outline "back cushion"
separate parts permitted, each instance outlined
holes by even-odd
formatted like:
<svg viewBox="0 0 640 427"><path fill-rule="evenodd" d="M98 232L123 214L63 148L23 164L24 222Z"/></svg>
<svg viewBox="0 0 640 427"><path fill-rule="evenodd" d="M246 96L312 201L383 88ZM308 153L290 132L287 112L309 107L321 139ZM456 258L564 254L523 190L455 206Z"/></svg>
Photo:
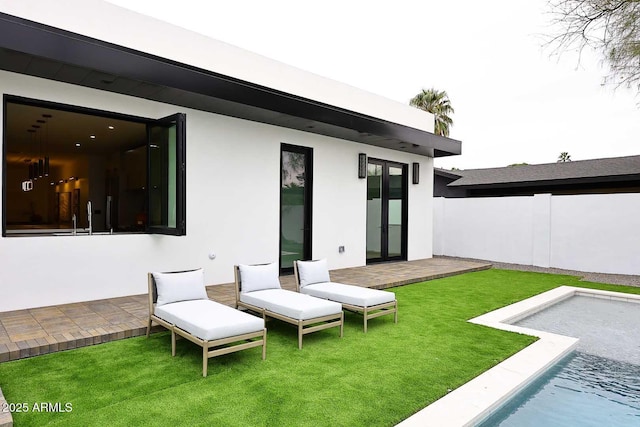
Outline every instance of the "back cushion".
<svg viewBox="0 0 640 427"><path fill-rule="evenodd" d="M330 282L330 277L326 259L322 259L315 261L297 261L298 275L300 283L300 287L304 287L312 284L319 283Z"/></svg>
<svg viewBox="0 0 640 427"><path fill-rule="evenodd" d="M243 293L269 289L280 289L281 287L279 280L279 270L278 263L274 262L274 263L263 265L239 265L241 285L241 292Z"/></svg>
<svg viewBox="0 0 640 427"><path fill-rule="evenodd" d="M208 298L204 284L204 274L203 269L193 270L193 271L169 273L152 273L156 284L157 292L157 306L168 304L181 301L204 299Z"/></svg>

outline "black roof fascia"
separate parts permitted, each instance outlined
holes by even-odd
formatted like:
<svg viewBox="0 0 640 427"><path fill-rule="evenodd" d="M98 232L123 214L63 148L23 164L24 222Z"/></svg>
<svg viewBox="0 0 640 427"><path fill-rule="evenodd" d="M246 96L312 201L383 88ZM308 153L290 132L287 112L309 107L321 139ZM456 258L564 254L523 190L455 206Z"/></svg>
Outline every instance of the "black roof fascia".
<svg viewBox="0 0 640 427"><path fill-rule="evenodd" d="M57 62L167 88L175 89L192 95L183 98L179 105L260 122L332 136L340 137L359 142L436 157L461 154L461 145L459 141L308 99L182 63L20 18L0 12L0 47L13 51ZM203 108L202 96L223 101L215 103L215 107ZM389 142L379 141L372 143L367 140L372 136L388 138ZM150 95L145 98L168 102ZM11 69L5 64L0 63L0 69Z"/></svg>
<svg viewBox="0 0 640 427"><path fill-rule="evenodd" d="M456 185L456 181L451 182L446 186L453 188L468 189L490 189L528 187L540 187L549 186L572 185L589 184L640 181L640 174L630 174L626 175L614 175L594 177L568 178L564 179L544 180L513 182L480 184Z"/></svg>

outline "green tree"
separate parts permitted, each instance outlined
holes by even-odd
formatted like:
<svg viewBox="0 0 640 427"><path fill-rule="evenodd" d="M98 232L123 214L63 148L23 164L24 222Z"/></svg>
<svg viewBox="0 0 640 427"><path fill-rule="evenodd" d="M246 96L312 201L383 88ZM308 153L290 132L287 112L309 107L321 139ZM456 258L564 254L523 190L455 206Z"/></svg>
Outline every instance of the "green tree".
<svg viewBox="0 0 640 427"><path fill-rule="evenodd" d="M557 32L550 36L550 44L555 47L557 52L576 50L581 53L584 48L592 48L602 54L610 70L610 74L605 78L605 82L613 82L617 85L623 85L633 88L640 94L640 0L551 0L552 23Z"/></svg>
<svg viewBox="0 0 640 427"><path fill-rule="evenodd" d="M567 162L571 162L571 157L568 152L561 152L559 156L557 161L558 163L563 162L561 163Z"/></svg>
<svg viewBox="0 0 640 427"><path fill-rule="evenodd" d="M434 128L434 132L435 134L447 137L449 136L449 128L453 125L453 121L450 115L454 113L454 110L447 95L446 91L439 91L433 88L427 90L424 89L410 100L410 105L429 112L433 114L435 119Z"/></svg>

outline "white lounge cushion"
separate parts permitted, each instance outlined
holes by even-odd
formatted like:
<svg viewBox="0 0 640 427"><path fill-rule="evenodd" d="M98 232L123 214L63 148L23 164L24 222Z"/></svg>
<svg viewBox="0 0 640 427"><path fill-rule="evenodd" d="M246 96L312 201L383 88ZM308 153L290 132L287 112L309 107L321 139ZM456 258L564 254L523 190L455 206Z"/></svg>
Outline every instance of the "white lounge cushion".
<svg viewBox="0 0 640 427"><path fill-rule="evenodd" d="M268 289L280 289L279 272L278 264L274 262L274 263L262 265L239 265L241 285L241 291L242 293Z"/></svg>
<svg viewBox="0 0 640 427"><path fill-rule="evenodd" d="M297 261L298 275L301 288L316 283L330 282L330 277L326 259L320 259L322 260L310 261Z"/></svg>
<svg viewBox="0 0 640 427"><path fill-rule="evenodd" d="M152 273L156 285L157 295L157 306L183 301L207 299L208 298L204 284L204 274L203 269L193 270L194 271L164 273Z"/></svg>
<svg viewBox="0 0 640 427"><path fill-rule="evenodd" d="M304 287L300 290L305 294L338 302L363 307L370 307L381 304L395 301L395 294L392 292L356 286L330 282L318 283Z"/></svg>
<svg viewBox="0 0 640 427"><path fill-rule="evenodd" d="M298 320L307 320L323 316L340 313L343 310L341 304L282 289L272 289L240 294L240 301Z"/></svg>
<svg viewBox="0 0 640 427"><path fill-rule="evenodd" d="M178 302L155 307L156 316L178 327L203 340L213 340L230 337L263 330L265 326L263 319L207 299Z"/></svg>

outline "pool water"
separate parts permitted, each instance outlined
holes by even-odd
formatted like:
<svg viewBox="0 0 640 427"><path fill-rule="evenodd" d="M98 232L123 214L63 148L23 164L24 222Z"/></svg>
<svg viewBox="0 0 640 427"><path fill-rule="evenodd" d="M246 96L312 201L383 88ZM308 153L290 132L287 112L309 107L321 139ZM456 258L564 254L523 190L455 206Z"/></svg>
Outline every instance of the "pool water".
<svg viewBox="0 0 640 427"><path fill-rule="evenodd" d="M640 426L640 366L579 352L575 352L520 393L506 405L480 425L484 427L495 426L505 427L562 426L625 427Z"/></svg>
<svg viewBox="0 0 640 427"><path fill-rule="evenodd" d="M580 338L577 350L532 383L491 416L480 424L481 427L497 426L508 427L542 426L547 427L600 426L613 427L640 427L640 304L581 296L575 296L515 323L520 326Z"/></svg>

